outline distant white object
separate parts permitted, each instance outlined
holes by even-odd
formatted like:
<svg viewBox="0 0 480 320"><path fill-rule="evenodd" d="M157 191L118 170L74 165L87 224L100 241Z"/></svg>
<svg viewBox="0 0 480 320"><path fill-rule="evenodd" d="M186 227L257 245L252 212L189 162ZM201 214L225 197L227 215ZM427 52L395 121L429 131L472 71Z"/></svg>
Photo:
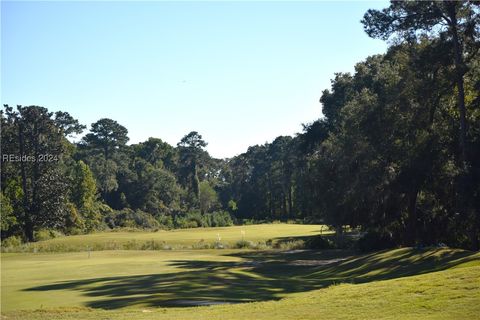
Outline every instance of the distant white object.
<svg viewBox="0 0 480 320"><path fill-rule="evenodd" d="M221 241L221 238L218 232L217 235L217 240L220 241Z"/></svg>

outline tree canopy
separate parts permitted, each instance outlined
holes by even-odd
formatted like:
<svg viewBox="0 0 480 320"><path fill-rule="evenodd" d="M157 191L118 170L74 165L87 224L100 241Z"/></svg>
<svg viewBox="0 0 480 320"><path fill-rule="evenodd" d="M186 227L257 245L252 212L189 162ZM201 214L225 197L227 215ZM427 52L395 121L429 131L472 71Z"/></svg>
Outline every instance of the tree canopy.
<svg viewBox="0 0 480 320"><path fill-rule="evenodd" d="M362 21L365 31L369 36L389 41L387 53L370 56L356 64L353 73L334 73L330 88L319 91L322 115L303 126L303 131L294 136L279 136L269 143L249 147L247 151L229 159L215 159L206 151L207 143L196 130L187 134L174 146L154 136L138 144L128 144L128 129L112 119L103 118L93 124L80 143L71 143L67 137L80 133L86 128L66 112L51 113L46 108L37 106L5 106L1 114L2 138L1 186L2 216L2 238L18 234L30 241L35 241L35 230L52 228L71 234L117 227L165 228L227 225L236 222L287 220L324 223L335 229L340 243L346 228L357 230L368 239L376 239L379 246L411 246L444 243L451 246L478 249L480 244L480 40L480 5L474 1L394 1L385 9L367 11Z"/></svg>

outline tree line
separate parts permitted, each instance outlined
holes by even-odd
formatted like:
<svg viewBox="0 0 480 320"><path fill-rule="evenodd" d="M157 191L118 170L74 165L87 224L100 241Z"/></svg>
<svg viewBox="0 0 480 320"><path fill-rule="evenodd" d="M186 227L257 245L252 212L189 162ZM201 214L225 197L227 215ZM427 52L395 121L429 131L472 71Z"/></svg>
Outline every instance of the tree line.
<svg viewBox="0 0 480 320"><path fill-rule="evenodd" d="M304 126L303 131L295 136L280 136L270 143L250 147L247 152L229 159L213 159L205 149L207 143L198 132L192 131L173 146L157 138L128 145L128 129L111 119L101 119L92 124L84 138L78 143L69 143L68 136L83 132L86 128L66 112L51 113L46 108L35 106L13 108L5 104L1 117L2 141L1 184L2 238L20 234L30 241L35 241L35 230L50 227L68 233L82 233L100 229L122 227L164 228L231 225L245 220L297 220L326 223L342 235L346 227L362 229L374 243L385 245L408 245L444 243L453 246L478 249L480 229L480 43L480 5L474 1L394 2L384 10L369 10L362 20L366 33L371 37L387 40L391 44L385 54L371 56L356 65L354 73L337 73L331 82L331 88L321 93L323 117Z"/></svg>

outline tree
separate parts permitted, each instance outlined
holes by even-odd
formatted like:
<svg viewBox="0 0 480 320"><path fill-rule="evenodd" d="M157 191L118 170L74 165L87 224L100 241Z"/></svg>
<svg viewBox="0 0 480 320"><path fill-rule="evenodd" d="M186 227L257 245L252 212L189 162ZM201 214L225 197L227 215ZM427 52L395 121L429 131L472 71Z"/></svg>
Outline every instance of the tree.
<svg viewBox="0 0 480 320"><path fill-rule="evenodd" d="M111 119L103 118L91 125L90 133L85 136L81 144L82 148L90 151L91 156L91 161L88 162L95 174L103 198L106 200L110 192L117 190L118 186L117 175L119 168L118 162L114 159L118 150L124 148L129 139L127 135L129 131L117 122ZM102 159L95 151L102 150Z"/></svg>
<svg viewBox="0 0 480 320"><path fill-rule="evenodd" d="M75 164L73 172L73 180L71 184L71 192L70 197L71 201L75 206L78 211L81 218L83 218L85 227L87 231L92 231L100 224L100 217L96 211L97 207L96 205L97 199L97 189L95 179L91 170L81 159ZM69 211L74 212L74 209Z"/></svg>
<svg viewBox="0 0 480 320"><path fill-rule="evenodd" d="M105 160L110 159L112 151L116 149L125 145L129 141L128 134L128 130L117 122L111 119L106 118L102 118L96 122L91 125L90 133L89 133L84 137L83 141L86 145L99 148L103 151Z"/></svg>
<svg viewBox="0 0 480 320"><path fill-rule="evenodd" d="M165 142L160 139L156 138L150 138L146 141L133 146L135 150L136 155L144 159L156 167L165 168L171 171L176 171L178 164L178 155L174 147Z"/></svg>
<svg viewBox="0 0 480 320"><path fill-rule="evenodd" d="M98 187L104 199L108 201L107 196L109 193L117 190L119 185L117 179L118 167L117 162L111 159L105 160L103 156L98 155L89 158L88 161L89 162L98 184Z"/></svg>
<svg viewBox="0 0 480 320"><path fill-rule="evenodd" d="M187 148L193 150L197 150L202 149L208 145L202 138L202 137L198 132L194 131L193 131L188 134L184 136L178 144L178 147Z"/></svg>
<svg viewBox="0 0 480 320"><path fill-rule="evenodd" d="M0 205L1 225L1 234L2 238L5 238L12 234L12 229L18 225L16 217L14 214L14 210L9 198L5 196L1 191L0 194L0 199L1 207Z"/></svg>
<svg viewBox="0 0 480 320"><path fill-rule="evenodd" d="M179 199L180 191L174 175L166 169L153 167L153 165L141 158L135 158L133 163L135 176L130 185L125 188L127 199L133 209L139 209L143 211L148 212L157 217L165 214L169 214L179 209Z"/></svg>
<svg viewBox="0 0 480 320"><path fill-rule="evenodd" d="M80 124L78 120L73 118L68 112L58 111L56 112L55 113L55 122L57 126L61 129L65 137L66 136L70 136L74 134L81 134L86 127L85 125Z"/></svg>
<svg viewBox="0 0 480 320"><path fill-rule="evenodd" d="M5 161L4 166L8 175L5 178L6 182L19 179L22 190L21 216L17 217L22 226L26 238L30 241L34 241L34 230L40 227L61 227L65 222L67 195L67 186L66 175L61 164L65 148L63 130L55 121L52 114L45 108L37 106L31 106L25 107L17 106L17 111L5 104L5 111L6 119L2 119L2 138L9 142L5 146L2 142L2 154L10 154L14 159Z"/></svg>
<svg viewBox="0 0 480 320"><path fill-rule="evenodd" d="M459 180L458 203L457 210L461 212L464 217L468 216L471 210L478 211L475 226L476 233L480 230L480 221L478 209L473 209L472 201L475 196L471 194L472 186L467 185L472 174L471 169L473 151L470 152L468 116L470 111L467 107L465 95L465 79L472 68L471 63L476 57L480 48L480 4L475 1L392 1L390 6L382 10L368 10L362 21L368 35L375 38L388 39L394 34L399 41L414 42L426 37L442 43L450 50L446 53L450 59L449 64L453 66L454 71L452 77L456 90L456 102L458 113L459 132L458 137L458 160L460 171ZM476 236L474 247L478 249L480 240Z"/></svg>
<svg viewBox="0 0 480 320"><path fill-rule="evenodd" d="M204 152L203 148L207 146L207 144L202 138L202 136L195 131L192 131L181 139L181 140L177 145L179 149L181 169L183 177L188 189L190 190L198 201L200 191L199 186L200 180L199 182L198 170L199 162Z"/></svg>
<svg viewBox="0 0 480 320"><path fill-rule="evenodd" d="M210 212L210 210L214 209L219 205L217 193L215 191L210 185L208 181L205 181L201 182L199 187L200 191L199 198L199 204L202 215L203 214Z"/></svg>
<svg viewBox="0 0 480 320"><path fill-rule="evenodd" d="M294 144L292 138L287 136L279 136L269 146L268 150L272 160L270 165L273 193L276 204L275 207L279 209L275 214L285 219L288 218L294 218L293 212L294 198L294 186L293 175L295 158L294 153L295 149L293 148Z"/></svg>

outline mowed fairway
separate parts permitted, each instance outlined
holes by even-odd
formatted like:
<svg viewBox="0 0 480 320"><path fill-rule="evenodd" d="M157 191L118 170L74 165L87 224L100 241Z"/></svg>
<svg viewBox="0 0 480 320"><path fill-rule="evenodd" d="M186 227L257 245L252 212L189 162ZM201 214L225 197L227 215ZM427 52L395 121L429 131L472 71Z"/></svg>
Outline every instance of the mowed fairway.
<svg viewBox="0 0 480 320"><path fill-rule="evenodd" d="M480 253L445 248L417 249L405 248L365 254L336 250L317 251L301 250L281 251L277 250L263 251L233 249L177 250L119 250L84 252L46 253L2 253L2 315L7 319L113 319L117 320L138 319L401 319L477 319L480 309ZM211 230L182 230L205 235ZM292 235L276 233L279 239ZM272 234L273 230L266 224L266 232ZM232 235L242 228L233 227ZM82 238L98 237L103 234L96 234ZM144 233L128 233L132 236ZM109 237L118 233L104 234Z"/></svg>
<svg viewBox="0 0 480 320"><path fill-rule="evenodd" d="M86 235L63 237L45 241L40 241L33 245L40 249L52 249L55 251L83 251L89 248L94 250L103 249L121 249L125 246L131 245L132 246L154 241L155 243L168 245L174 248L187 248L197 245L201 243L212 244L219 240L225 245L230 246L243 239L254 242L264 242L270 240L278 240L287 238L306 237L322 234L329 233L326 226L318 225L282 224L264 224L260 225L255 225L224 227L184 229L180 229L168 231L146 232L102 232Z"/></svg>

